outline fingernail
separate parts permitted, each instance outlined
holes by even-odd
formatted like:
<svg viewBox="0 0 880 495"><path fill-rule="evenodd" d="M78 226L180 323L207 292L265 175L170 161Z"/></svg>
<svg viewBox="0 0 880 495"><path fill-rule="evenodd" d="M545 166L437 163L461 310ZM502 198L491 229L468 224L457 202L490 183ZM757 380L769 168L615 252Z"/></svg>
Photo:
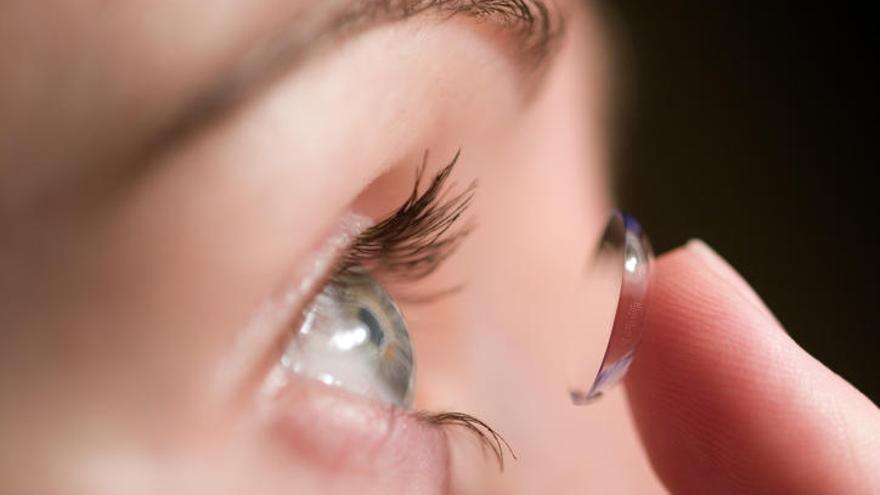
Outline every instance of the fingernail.
<svg viewBox="0 0 880 495"><path fill-rule="evenodd" d="M710 246L700 239L692 239L687 243L686 247L700 258L706 267L717 276L730 284L742 297L769 317L775 319L775 317L760 297L754 290L736 270L714 250Z"/></svg>

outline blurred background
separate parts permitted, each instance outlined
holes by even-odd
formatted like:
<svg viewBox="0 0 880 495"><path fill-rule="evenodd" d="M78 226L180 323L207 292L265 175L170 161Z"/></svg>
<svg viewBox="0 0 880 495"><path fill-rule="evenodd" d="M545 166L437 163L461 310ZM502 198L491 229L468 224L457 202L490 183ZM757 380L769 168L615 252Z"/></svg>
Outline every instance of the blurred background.
<svg viewBox="0 0 880 495"><path fill-rule="evenodd" d="M873 72L878 64L876 29L868 25L869 15L851 6L839 8L798 3L670 1L618 1L606 4L622 63L619 67L622 109L617 154L621 204L643 222L660 253L696 237L706 240L748 279L792 335L805 348L880 404L880 341L876 318L878 306L878 257L873 206L878 195L876 143L878 114L873 99L880 86Z"/></svg>

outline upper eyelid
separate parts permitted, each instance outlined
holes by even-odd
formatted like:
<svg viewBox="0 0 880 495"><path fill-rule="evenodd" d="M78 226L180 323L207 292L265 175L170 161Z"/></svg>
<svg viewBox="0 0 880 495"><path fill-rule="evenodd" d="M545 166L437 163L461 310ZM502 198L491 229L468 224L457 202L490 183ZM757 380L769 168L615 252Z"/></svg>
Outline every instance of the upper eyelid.
<svg viewBox="0 0 880 495"><path fill-rule="evenodd" d="M501 27L517 41L516 59L527 73L535 71L554 53L565 27L565 15L554 3L540 0L506 0L491 2L478 2L455 0L407 0L396 2L385 0L370 0L366 2L351 2L343 0L344 7L335 15L327 15L325 22L313 22L314 26L309 29L297 24L259 39L250 49L245 51L249 56L227 68L224 74L214 76L204 88L194 91L189 101L174 113L141 147L141 165L156 162L159 156L241 107L243 103L270 87L272 83L300 65L313 53L330 41L363 31L378 24L404 20L433 10L448 19L460 14L481 21L487 21ZM299 15L297 19L309 19L308 15ZM147 167L137 166L138 171Z"/></svg>

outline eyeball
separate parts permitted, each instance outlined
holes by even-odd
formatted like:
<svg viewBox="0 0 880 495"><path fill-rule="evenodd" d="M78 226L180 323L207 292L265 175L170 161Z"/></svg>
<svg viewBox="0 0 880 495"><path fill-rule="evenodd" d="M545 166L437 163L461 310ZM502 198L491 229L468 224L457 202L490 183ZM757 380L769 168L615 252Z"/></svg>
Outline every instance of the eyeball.
<svg viewBox="0 0 880 495"><path fill-rule="evenodd" d="M392 298L377 281L364 270L356 267L344 270L330 281L304 311L299 328L281 358L281 367L291 373L313 379L398 406L407 407L411 402L414 380L415 364L409 335L403 316Z"/></svg>

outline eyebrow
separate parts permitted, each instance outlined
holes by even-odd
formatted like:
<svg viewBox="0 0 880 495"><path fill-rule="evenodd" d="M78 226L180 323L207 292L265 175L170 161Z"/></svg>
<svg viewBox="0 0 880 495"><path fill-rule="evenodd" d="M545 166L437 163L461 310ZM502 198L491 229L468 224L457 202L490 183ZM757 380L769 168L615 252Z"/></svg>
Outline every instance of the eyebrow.
<svg viewBox="0 0 880 495"><path fill-rule="evenodd" d="M562 13L550 4L537 0L341 0L334 2L323 0L302 15L298 15L280 31L264 35L241 58L207 86L199 90L172 115L146 143L140 154L144 163L153 162L157 157L233 112L283 76L288 74L325 46L380 25L405 20L422 14L435 14L442 20L462 16L497 26L512 37L516 45L515 58L527 73L535 73L553 51L564 26Z"/></svg>

